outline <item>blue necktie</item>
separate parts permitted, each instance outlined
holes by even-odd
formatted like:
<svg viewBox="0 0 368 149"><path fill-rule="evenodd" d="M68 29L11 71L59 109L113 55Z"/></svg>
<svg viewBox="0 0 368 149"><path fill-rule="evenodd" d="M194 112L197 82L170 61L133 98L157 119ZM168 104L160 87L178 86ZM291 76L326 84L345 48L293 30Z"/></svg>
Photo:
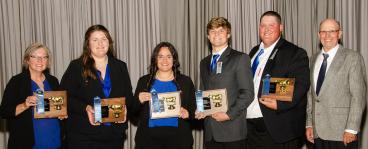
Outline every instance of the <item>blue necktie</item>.
<svg viewBox="0 0 368 149"><path fill-rule="evenodd" d="M220 55L218 54L216 54L212 56L212 61L210 66L211 70L211 72L214 72L216 68L217 61Z"/></svg>
<svg viewBox="0 0 368 149"><path fill-rule="evenodd" d="M324 59L323 60L319 73L317 83L316 89L316 93L318 96L321 87L323 83L326 71L327 65L327 58L330 56L327 54L323 54Z"/></svg>
<svg viewBox="0 0 368 149"><path fill-rule="evenodd" d="M255 73L259 64L259 57L264 53L264 49L261 49L261 50L257 55L254 60L252 66L253 78L255 75Z"/></svg>

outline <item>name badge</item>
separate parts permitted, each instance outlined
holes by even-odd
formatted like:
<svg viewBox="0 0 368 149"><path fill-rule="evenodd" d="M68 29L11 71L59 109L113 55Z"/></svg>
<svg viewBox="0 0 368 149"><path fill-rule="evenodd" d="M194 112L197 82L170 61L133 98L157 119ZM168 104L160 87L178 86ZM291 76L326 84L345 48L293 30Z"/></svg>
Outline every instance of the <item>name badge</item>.
<svg viewBox="0 0 368 149"><path fill-rule="evenodd" d="M222 73L222 62L220 61L221 62L217 62L217 65L216 74L218 74Z"/></svg>

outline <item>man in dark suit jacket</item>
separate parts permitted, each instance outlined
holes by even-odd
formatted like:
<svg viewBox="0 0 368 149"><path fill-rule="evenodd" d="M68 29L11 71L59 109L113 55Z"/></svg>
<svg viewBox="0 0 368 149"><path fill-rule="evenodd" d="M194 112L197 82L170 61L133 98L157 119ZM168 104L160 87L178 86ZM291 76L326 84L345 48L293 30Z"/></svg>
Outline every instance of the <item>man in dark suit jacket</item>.
<svg viewBox="0 0 368 149"><path fill-rule="evenodd" d="M245 149L245 141L247 128L246 125L246 109L252 100L254 95L250 64L250 58L245 54L232 49L227 45L230 37L231 27L230 23L223 17L211 18L207 26L207 32L208 38L211 44L212 54L203 59L200 64L201 88L203 90L220 89L227 89L228 108L228 112L219 112L206 117L204 121L205 135L205 149ZM202 118L204 117L197 113L197 118Z"/></svg>
<svg viewBox="0 0 368 149"><path fill-rule="evenodd" d="M253 101L247 110L248 133L247 146L248 149L278 149L289 148L296 149L300 147L301 142L300 138L304 135L305 127L305 118L307 99L307 93L310 84L309 79L309 63L307 54L305 50L281 38L281 33L283 29L280 15L276 12L272 11L268 11L261 16L259 30L259 35L262 41L260 45L258 45L251 50L249 54L252 60L252 70L254 75L255 97ZM267 73L272 77L295 78L295 86L292 101L290 102L269 98L261 98L262 84L262 80Z"/></svg>

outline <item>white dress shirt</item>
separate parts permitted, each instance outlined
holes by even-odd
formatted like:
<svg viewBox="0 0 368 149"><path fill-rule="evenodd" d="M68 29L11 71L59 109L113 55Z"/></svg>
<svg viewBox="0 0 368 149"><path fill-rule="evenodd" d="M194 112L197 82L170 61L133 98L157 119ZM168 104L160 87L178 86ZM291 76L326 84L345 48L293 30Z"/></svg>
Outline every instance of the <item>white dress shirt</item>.
<svg viewBox="0 0 368 149"><path fill-rule="evenodd" d="M251 61L252 65L255 60L256 57L260 51L260 49L264 49L264 53L263 54L259 56L259 63L257 68L253 79L254 87L254 99L247 109L247 119L264 117L263 116L260 107L258 99L258 93L260 84L262 80L262 74L265 66L276 44L280 38L278 40L269 47L268 48L264 48L264 46L263 41L260 45L258 50L253 57Z"/></svg>
<svg viewBox="0 0 368 149"><path fill-rule="evenodd" d="M221 50L217 52L213 52L212 54L211 63L209 64L212 64L213 59L213 55L219 54L218 55L220 56L217 58L217 62L219 60L223 52L227 49L228 45L222 49Z"/></svg>

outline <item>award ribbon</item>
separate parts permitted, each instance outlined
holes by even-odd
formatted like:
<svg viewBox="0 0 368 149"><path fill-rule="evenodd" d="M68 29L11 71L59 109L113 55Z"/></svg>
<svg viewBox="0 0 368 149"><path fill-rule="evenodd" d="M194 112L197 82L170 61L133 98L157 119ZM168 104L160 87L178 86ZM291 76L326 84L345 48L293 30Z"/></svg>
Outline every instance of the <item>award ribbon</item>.
<svg viewBox="0 0 368 149"><path fill-rule="evenodd" d="M94 108L95 114L94 112L95 119L95 123L102 123L102 119L101 108L101 98L97 96L95 97L94 98Z"/></svg>
<svg viewBox="0 0 368 149"><path fill-rule="evenodd" d="M203 99L203 95L201 90L197 90L199 91L196 91L196 99L197 111L199 112L203 112L204 110Z"/></svg>
<svg viewBox="0 0 368 149"><path fill-rule="evenodd" d="M152 111L155 112L161 112L160 106L160 102L158 96L158 95L155 89L153 89L151 90L152 100L152 109L153 107Z"/></svg>
<svg viewBox="0 0 368 149"><path fill-rule="evenodd" d="M263 95L269 95L270 86L270 82L271 76L270 74L266 74L263 80L261 81L263 81L262 94Z"/></svg>
<svg viewBox="0 0 368 149"><path fill-rule="evenodd" d="M44 92L40 89L38 89L34 92L37 99L36 112L39 114L46 112L45 111L44 94Z"/></svg>

